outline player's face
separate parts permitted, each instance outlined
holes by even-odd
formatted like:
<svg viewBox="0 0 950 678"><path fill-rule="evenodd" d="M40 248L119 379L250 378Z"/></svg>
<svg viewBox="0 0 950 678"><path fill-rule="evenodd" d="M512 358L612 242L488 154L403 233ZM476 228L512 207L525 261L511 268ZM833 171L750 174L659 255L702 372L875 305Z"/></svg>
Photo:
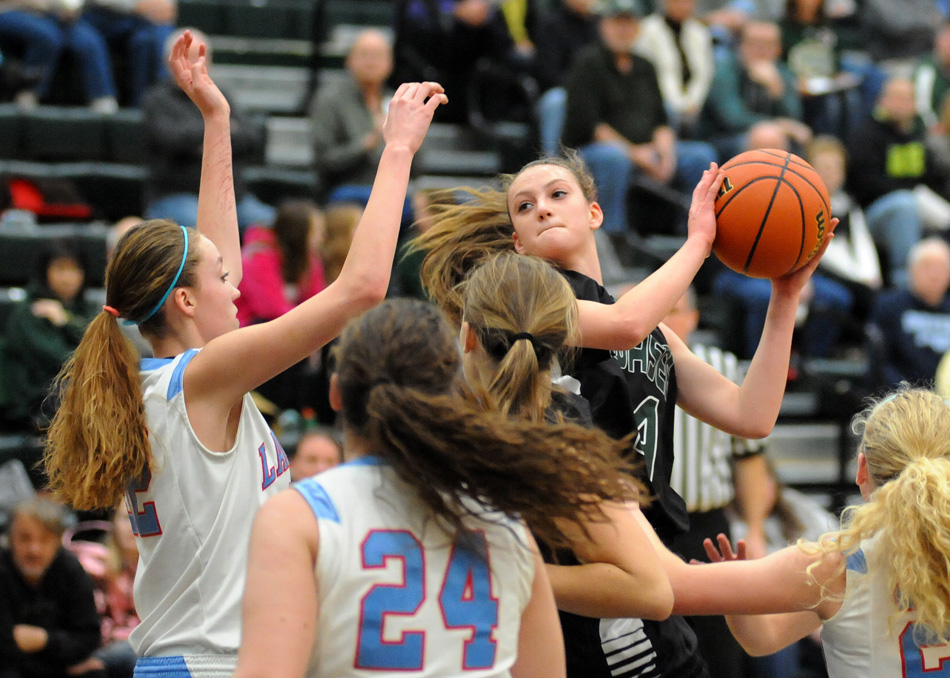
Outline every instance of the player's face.
<svg viewBox="0 0 950 678"><path fill-rule="evenodd" d="M574 174L566 168L555 165L538 165L525 170L512 182L508 194L508 207L514 229L514 244L517 252L537 256L556 263L564 265L588 244L593 235L593 231L600 226L603 216L598 204L589 202L585 196Z"/></svg>
<svg viewBox="0 0 950 678"><path fill-rule="evenodd" d="M13 561L17 569L26 581L30 583L38 583L43 577L57 554L60 542L58 536L39 521L33 518L21 515L15 518L10 530L10 544Z"/></svg>
<svg viewBox="0 0 950 678"><path fill-rule="evenodd" d="M201 337L207 342L238 327L237 310L234 302L241 294L228 279L229 272L224 268L222 259L215 244L203 236L198 241L199 260L196 273L197 283L193 289L195 301L195 310L194 319Z"/></svg>
<svg viewBox="0 0 950 678"><path fill-rule="evenodd" d="M299 445L296 453L291 461L291 477L295 482L317 474L341 464L339 449L334 442L321 435L312 435L303 439Z"/></svg>

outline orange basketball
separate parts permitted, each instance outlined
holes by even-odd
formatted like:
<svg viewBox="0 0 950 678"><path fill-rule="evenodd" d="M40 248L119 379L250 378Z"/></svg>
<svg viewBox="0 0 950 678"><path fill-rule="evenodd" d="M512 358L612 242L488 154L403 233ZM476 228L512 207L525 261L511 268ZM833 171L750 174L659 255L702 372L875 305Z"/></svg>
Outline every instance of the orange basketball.
<svg viewBox="0 0 950 678"><path fill-rule="evenodd" d="M713 249L720 260L731 269L756 278L775 278L795 271L803 266L817 253L825 239L831 216L829 196L825 185L811 165L796 155L777 149L762 149L742 153L723 164L725 177L715 202L717 233Z"/></svg>

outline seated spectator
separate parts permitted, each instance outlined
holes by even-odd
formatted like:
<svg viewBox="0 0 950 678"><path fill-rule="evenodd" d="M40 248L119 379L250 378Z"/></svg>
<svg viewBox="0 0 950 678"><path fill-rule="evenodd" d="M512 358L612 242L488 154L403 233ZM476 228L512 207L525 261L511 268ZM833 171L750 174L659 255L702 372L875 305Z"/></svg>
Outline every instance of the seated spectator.
<svg viewBox="0 0 950 678"><path fill-rule="evenodd" d="M239 288L241 294L235 302L238 310L237 317L242 327L276 318L325 288L323 265L318 253L324 238L324 215L311 200L291 200L279 206L272 228L252 227L246 232L242 253L243 276Z"/></svg>
<svg viewBox="0 0 950 678"><path fill-rule="evenodd" d="M931 133L944 134L948 131L941 129L941 113L950 88L950 21L943 21L936 35L931 54L922 60L915 70L913 78L917 111Z"/></svg>
<svg viewBox="0 0 950 678"><path fill-rule="evenodd" d="M648 16L643 21L636 47L637 51L651 61L656 69L658 82L673 126L681 136L691 136L696 130L700 113L707 97L714 74L714 62L711 33L705 25L693 17L696 0L662 0L659 4L660 12Z"/></svg>
<svg viewBox="0 0 950 678"><path fill-rule="evenodd" d="M648 60L631 52L639 32L642 6L639 0L606 0L601 4L600 39L576 54L565 82L567 109L562 138L564 145L578 150L591 170L605 215L602 227L606 232L623 233L630 229L627 214L627 195L634 172L641 172L655 182L691 192L716 155L708 144L695 141L677 141L675 133L669 124L655 70Z"/></svg>
<svg viewBox="0 0 950 678"><path fill-rule="evenodd" d="M877 221L869 225L863 211L844 189L847 167L847 159L844 145L836 138L828 136L818 136L809 146L807 158L825 184L831 199L831 213L839 219L833 238L819 264L819 271L846 285L855 299L854 319L863 327L869 315L874 296L884 283L877 250L871 232L885 233L889 230L904 228L904 218L917 218L912 207L911 214L900 215L900 213L877 215Z"/></svg>
<svg viewBox="0 0 950 678"><path fill-rule="evenodd" d="M436 121L460 123L468 120L468 90L477 64L481 60L498 63L510 62L514 54L514 43L503 14L497 3L490 0L409 0L398 4L401 10L396 19L395 67L392 80L393 84L410 81L436 81L443 85L451 101L437 112Z"/></svg>
<svg viewBox="0 0 950 678"><path fill-rule="evenodd" d="M194 227L197 219L198 195L203 147L204 123L199 110L176 84L173 78L169 77L150 87L143 101L143 108L148 155L148 176L145 187L145 219L168 218L183 226ZM252 224L271 226L276 210L250 193L242 177L242 170L262 147L263 139L258 129L237 107L232 96L228 96L230 107L230 123L234 185L238 224L242 233ZM192 42L192 51L203 43L207 46L206 57L210 71L212 52L208 37L190 28L195 38ZM168 54L183 29L172 34L165 45L166 62Z"/></svg>
<svg viewBox="0 0 950 678"><path fill-rule="evenodd" d="M821 0L789 0L787 13L780 21L784 59L797 80L797 85L803 100L803 118L816 133L833 134L843 138L860 123L864 115L870 112L884 79L883 71L869 64L861 65L854 59L844 57L844 50L861 49L854 29L849 31L847 26L835 20L832 3Z"/></svg>
<svg viewBox="0 0 950 678"><path fill-rule="evenodd" d="M319 253L324 237L324 215L313 202L306 200L293 200L280 205L272 228L252 227L246 232L242 252L243 277L239 286L241 294L235 302L238 319L242 327L276 318L313 296L326 287L323 265ZM309 404L303 395L311 390L314 371L311 367L311 360L307 359L296 364L258 387L256 391L280 409L299 409Z"/></svg>
<svg viewBox="0 0 950 678"><path fill-rule="evenodd" d="M773 23L758 21L749 21L742 26L737 52L718 60L712 85L700 118L700 135L712 143L723 162L749 147L747 136L750 129L757 124L765 122L774 124L793 142L802 148L811 138L811 130L802 122L802 110L795 77L781 59L781 39L779 27Z"/></svg>
<svg viewBox="0 0 950 678"><path fill-rule="evenodd" d="M328 202L355 202L365 205L369 198L384 145L381 129L386 115L384 108L393 93L384 85L392 70L393 62L392 51L387 38L377 29L365 29L357 35L346 56L344 78L327 82L317 90L310 108L310 127L316 170L329 193ZM411 203L407 196L403 221L408 224L412 220Z"/></svg>
<svg viewBox="0 0 950 678"><path fill-rule="evenodd" d="M873 61L879 63L892 75L900 75L907 77L920 60L926 57L932 47L936 28L941 24L941 17L935 1L931 0L862 0L859 4L859 16L864 46Z"/></svg>
<svg viewBox="0 0 950 678"><path fill-rule="evenodd" d="M891 388L905 380L913 383L933 380L942 357L950 348L950 245L938 238L929 238L919 242L911 249L908 260L908 289L886 290L879 295L872 311L871 322L878 332L881 342L880 353L882 376L885 383L879 385Z"/></svg>
<svg viewBox="0 0 950 678"><path fill-rule="evenodd" d="M594 10L597 0L563 0L541 20L536 41L535 75L542 93L537 105L537 112L542 153L552 155L557 153L561 131L563 127L566 103L566 93L563 87L563 81L575 53L598 39L598 17Z"/></svg>
<svg viewBox="0 0 950 678"><path fill-rule="evenodd" d="M306 430L300 439L294 452L290 457L290 469L292 482L297 482L339 465L343 462L343 447L338 435L333 429L321 426L315 426Z"/></svg>
<svg viewBox="0 0 950 678"><path fill-rule="evenodd" d="M62 547L61 542L67 519L66 508L47 499L35 498L20 504L13 511L8 548L0 549L0 674L14 678L64 678L75 675L91 678L105 678L105 672L100 669L85 670L83 665L100 642L100 623L93 594L93 583L76 558Z"/></svg>
<svg viewBox="0 0 950 678"><path fill-rule="evenodd" d="M948 178L926 143L926 133L923 122L917 114L912 82L903 78L892 78L885 84L874 116L867 119L852 137L849 152L852 170L848 176L848 189L866 211L870 223L874 223L880 213L887 212L896 204L904 215L909 214L905 204L912 202L917 206L917 219L907 219L901 229L891 229L885 233L873 233L884 253L892 284L900 285L905 282L904 264L914 243L919 241L923 228L945 230L950 224L950 207L945 198Z"/></svg>
<svg viewBox="0 0 950 678"><path fill-rule="evenodd" d="M116 60L124 62L127 79L119 86L127 92L127 103L134 107L139 107L148 87L169 76L164 55L164 48L166 41L174 30L177 13L177 0L86 0L82 16L105 37Z"/></svg>
<svg viewBox="0 0 950 678"><path fill-rule="evenodd" d="M96 309L84 299L86 267L76 246L68 241L56 241L37 258L33 279L27 289L27 298L16 306L6 323L3 362L5 366L3 377L10 400L8 415L11 420L22 425L40 426L47 423L57 404L47 400L52 382L79 342Z"/></svg>
<svg viewBox="0 0 950 678"><path fill-rule="evenodd" d="M128 640L130 633L140 622L133 602L133 585L138 563L138 547L126 508L123 503L115 511L112 520L112 529L107 542L108 555L106 584L104 594L105 609L102 618L102 646L94 653L93 658L101 662L109 678L132 678L137 657Z"/></svg>
<svg viewBox="0 0 950 678"><path fill-rule="evenodd" d="M113 80L111 63L107 46L101 35L80 14L79 8L82 3L63 0L4 0L0 5L0 48L8 58L13 52L21 55L24 68L31 72L29 77L36 84L15 94L15 100L22 108L32 108L48 97L53 77L63 51L67 51L76 58L82 77L82 85L85 98L93 110L110 113L117 110L116 90Z"/></svg>
<svg viewBox="0 0 950 678"><path fill-rule="evenodd" d="M328 285L338 277L351 245L355 228L363 212L363 207L359 205L346 203L328 205L325 212L325 234L323 242L319 249L323 263L325 279Z"/></svg>

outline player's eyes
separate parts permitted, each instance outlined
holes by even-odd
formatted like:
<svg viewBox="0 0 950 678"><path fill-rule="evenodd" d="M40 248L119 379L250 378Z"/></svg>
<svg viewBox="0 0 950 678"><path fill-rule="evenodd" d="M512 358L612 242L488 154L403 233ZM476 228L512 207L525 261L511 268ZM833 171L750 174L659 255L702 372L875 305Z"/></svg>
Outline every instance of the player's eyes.
<svg viewBox="0 0 950 678"><path fill-rule="evenodd" d="M520 212L530 208L532 204L530 202L526 201L521 203L517 206L517 211Z"/></svg>
<svg viewBox="0 0 950 678"><path fill-rule="evenodd" d="M563 197L567 195L567 191L563 189L557 189L552 192L552 197L557 198Z"/></svg>
<svg viewBox="0 0 950 678"><path fill-rule="evenodd" d="M222 282L226 282L229 276L229 272L224 272L220 279L221 279Z"/></svg>

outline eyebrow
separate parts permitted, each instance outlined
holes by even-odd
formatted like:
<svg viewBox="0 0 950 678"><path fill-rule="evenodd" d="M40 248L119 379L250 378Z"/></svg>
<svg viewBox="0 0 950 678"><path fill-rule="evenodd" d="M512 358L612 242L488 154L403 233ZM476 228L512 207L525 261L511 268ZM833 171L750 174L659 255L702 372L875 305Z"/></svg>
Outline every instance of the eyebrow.
<svg viewBox="0 0 950 678"><path fill-rule="evenodd" d="M547 188L556 183L562 181L566 181L568 180L562 177L557 178L553 179L546 183L543 188ZM514 199L521 195L530 192L527 190L522 190L513 195L511 199Z"/></svg>

